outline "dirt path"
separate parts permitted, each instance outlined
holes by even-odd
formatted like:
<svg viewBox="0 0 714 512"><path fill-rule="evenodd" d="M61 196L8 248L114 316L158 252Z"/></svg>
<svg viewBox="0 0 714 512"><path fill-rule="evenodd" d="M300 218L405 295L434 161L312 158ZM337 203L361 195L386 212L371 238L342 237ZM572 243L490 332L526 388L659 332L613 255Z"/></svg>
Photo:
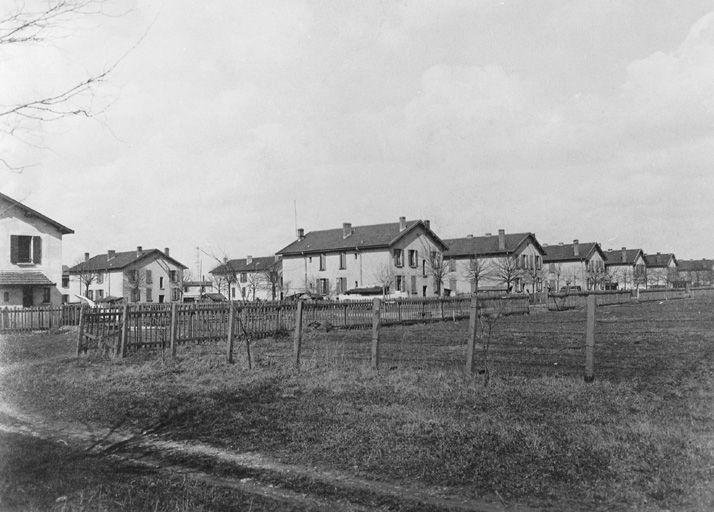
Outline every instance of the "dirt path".
<svg viewBox="0 0 714 512"><path fill-rule="evenodd" d="M93 452L124 461L145 465L163 473L174 475L178 474L213 486L237 489L245 493L254 494L316 510L375 510L387 505L397 505L409 509L454 510L492 512L508 510L527 510L523 507L497 504L445 495L436 489L427 489L365 479L335 470L282 463L257 453L222 450L204 443L182 442L163 439L149 432L135 433L119 430L93 429L85 425L58 422L50 423L40 418L22 414L9 404L0 401L0 431L33 436L44 439L90 447ZM238 478L197 469L206 466L205 460L220 463L228 468L258 472L253 478ZM299 490L306 487L312 489L309 494Z"/></svg>

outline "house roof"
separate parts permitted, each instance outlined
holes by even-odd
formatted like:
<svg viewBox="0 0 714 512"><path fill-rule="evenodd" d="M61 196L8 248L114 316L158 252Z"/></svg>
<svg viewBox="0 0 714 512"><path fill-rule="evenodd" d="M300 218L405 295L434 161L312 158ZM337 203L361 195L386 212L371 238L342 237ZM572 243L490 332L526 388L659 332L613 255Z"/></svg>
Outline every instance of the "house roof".
<svg viewBox="0 0 714 512"><path fill-rule="evenodd" d="M246 258L240 259L232 259L225 263L218 266L209 272L212 274L229 274L247 272L261 272L272 269L276 266L280 264L280 260L276 261L275 256L254 257L249 264Z"/></svg>
<svg viewBox="0 0 714 512"><path fill-rule="evenodd" d="M606 261L606 266L621 265L634 265L640 255L644 256L642 249L626 249L622 250L613 250L605 251ZM623 261L623 251L625 255L625 257Z"/></svg>
<svg viewBox="0 0 714 512"><path fill-rule="evenodd" d="M186 287L193 287L204 286L209 287L207 286L212 286L212 282L210 281L184 281L183 285Z"/></svg>
<svg viewBox="0 0 714 512"><path fill-rule="evenodd" d="M542 246L546 253L543 259L544 263L553 263L563 261L581 261L589 259L597 251L605 261L605 255L597 242L579 242L579 256L576 256L574 250L574 244L566 244L550 245Z"/></svg>
<svg viewBox="0 0 714 512"><path fill-rule="evenodd" d="M148 249L142 251L139 256L136 251L116 252L113 258L109 259L107 253L99 254L86 261L81 262L69 269L69 273L77 273L83 271L106 271L119 270L127 267L142 260L147 259L152 256L156 256L167 260L171 262L175 265L184 269L187 267L158 249Z"/></svg>
<svg viewBox="0 0 714 512"><path fill-rule="evenodd" d="M0 285L9 286L35 285L48 286L52 286L55 284L46 276L42 272L34 271L28 272L0 272Z"/></svg>
<svg viewBox="0 0 714 512"><path fill-rule="evenodd" d="M445 257L449 257L472 256L477 255L492 256L510 254L514 253L523 245L530 240L542 254L543 249L536 239L534 233L509 233L505 235L505 250L501 250L498 245L499 235L495 235L449 239L443 241L449 248L444 254Z"/></svg>
<svg viewBox="0 0 714 512"><path fill-rule="evenodd" d="M400 231L399 222L359 226L351 226L351 233L346 239L343 235L343 228L307 232L303 239L295 241L276 253L282 255L297 255L308 253L388 248L400 239L420 226L445 250L447 247L441 239L421 220L408 220L404 230Z"/></svg>
<svg viewBox="0 0 714 512"><path fill-rule="evenodd" d="M671 253L658 253L654 254L644 254L646 265L646 267L651 268L668 267L671 261L673 260L676 267L677 261L675 255Z"/></svg>
<svg viewBox="0 0 714 512"><path fill-rule="evenodd" d="M709 271L714 270L714 260L702 259L700 260L678 260L678 269L681 271Z"/></svg>
<svg viewBox="0 0 714 512"><path fill-rule="evenodd" d="M55 227L62 234L71 234L75 232L73 230L46 216L16 200L4 194L0 193L0 198L12 203L12 207L8 208L16 207L24 211L26 215L36 217Z"/></svg>

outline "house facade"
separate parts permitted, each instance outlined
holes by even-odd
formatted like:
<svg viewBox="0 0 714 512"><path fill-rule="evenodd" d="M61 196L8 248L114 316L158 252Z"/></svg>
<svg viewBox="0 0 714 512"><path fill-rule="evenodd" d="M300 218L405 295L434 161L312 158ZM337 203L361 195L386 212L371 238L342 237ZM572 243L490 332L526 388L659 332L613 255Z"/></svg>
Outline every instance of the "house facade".
<svg viewBox="0 0 714 512"><path fill-rule="evenodd" d="M608 276L609 282L617 285L617 289L622 290L628 290L641 288L645 288L647 280L646 269L646 265L643 251L640 249L629 249L623 247L619 250L609 250L605 251L606 258L605 265Z"/></svg>
<svg viewBox="0 0 714 512"><path fill-rule="evenodd" d="M714 283L714 260L704 259L699 260L678 260L678 270L679 278L690 286L712 286Z"/></svg>
<svg viewBox="0 0 714 512"><path fill-rule="evenodd" d="M210 271L219 292L224 293L231 300L256 301L281 300L283 296L282 265L280 258L276 256L254 257L249 255L245 258L226 260L220 265Z"/></svg>
<svg viewBox="0 0 714 512"><path fill-rule="evenodd" d="M155 249L144 250L140 245L135 251L118 252L113 249L90 258L89 253L85 253L84 260L69 269L70 279L70 299L73 303L78 300L77 296L84 296L96 302L122 300L126 302L174 302L182 300L182 280L183 272L187 267L170 256L168 247L162 251Z"/></svg>
<svg viewBox="0 0 714 512"><path fill-rule="evenodd" d="M75 232L71 229L4 194L0 194L0 273L0 307L27 307L48 304L58 305L62 299L62 293L59 288L62 282L62 237Z"/></svg>
<svg viewBox="0 0 714 512"><path fill-rule="evenodd" d="M647 283L647 287L668 287L677 286L680 282L678 271L678 263L674 254L670 253L662 253L658 252L654 254L647 254L644 256L646 265Z"/></svg>
<svg viewBox="0 0 714 512"><path fill-rule="evenodd" d="M451 295L468 294L474 292L477 286L479 290L496 290L521 292L527 289L533 292L540 292L543 288L543 259L545 252L533 233L507 233L501 228L495 236L488 233L483 236L470 235L464 238L448 239L443 241L449 248L443 255L449 263L449 272L446 285Z"/></svg>
<svg viewBox="0 0 714 512"><path fill-rule="evenodd" d="M544 260L546 276L548 287L551 291L559 291L564 287L578 287L582 290L604 290L608 281L605 264L606 258L599 244L595 242L588 242L582 243L576 238L572 244L543 245L545 252Z"/></svg>
<svg viewBox="0 0 714 512"><path fill-rule="evenodd" d="M298 229L298 239L277 253L282 259L282 276L286 295L296 293L311 293L329 297L335 297L351 290L369 288L380 288L387 293L401 292L413 296L429 296L441 294L443 289L443 275L436 267L443 264L443 253L447 248L443 241L432 231L428 220L408 220L401 216L398 222L372 225L354 226L350 223L343 223L342 228L308 232Z"/></svg>

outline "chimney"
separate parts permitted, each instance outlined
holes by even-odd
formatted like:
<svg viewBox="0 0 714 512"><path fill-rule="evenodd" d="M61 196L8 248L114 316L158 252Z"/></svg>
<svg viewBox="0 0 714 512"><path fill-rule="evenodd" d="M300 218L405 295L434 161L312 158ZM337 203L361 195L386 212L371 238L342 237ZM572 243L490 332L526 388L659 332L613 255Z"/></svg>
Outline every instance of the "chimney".
<svg viewBox="0 0 714 512"><path fill-rule="evenodd" d="M299 241L303 240L305 237L303 228L298 228L297 231L297 236Z"/></svg>
<svg viewBox="0 0 714 512"><path fill-rule="evenodd" d="M472 234L467 234L467 238L472 238L475 236Z"/></svg>
<svg viewBox="0 0 714 512"><path fill-rule="evenodd" d="M492 236L492 233L488 232L489 233L485 233L485 236Z"/></svg>
<svg viewBox="0 0 714 512"><path fill-rule="evenodd" d="M402 231L406 229L406 218L402 216L400 216L399 219L399 230Z"/></svg>
<svg viewBox="0 0 714 512"><path fill-rule="evenodd" d="M351 223L345 222L343 224L343 239L347 238L352 234L352 230Z"/></svg>
<svg viewBox="0 0 714 512"><path fill-rule="evenodd" d="M430 230L430 221L429 219L425 219L423 222L426 228Z"/></svg>
<svg viewBox="0 0 714 512"><path fill-rule="evenodd" d="M89 259L89 252L85 252L84 255L84 261L88 261Z"/></svg>
<svg viewBox="0 0 714 512"><path fill-rule="evenodd" d="M557 244L561 246L565 244L563 242L559 242L559 243Z"/></svg>
<svg viewBox="0 0 714 512"><path fill-rule="evenodd" d="M168 256L170 255L169 250L169 248L167 247L165 247L164 252L165 255Z"/></svg>
<svg viewBox="0 0 714 512"><path fill-rule="evenodd" d="M115 250L109 249L107 252L107 260L110 260L114 258L115 256Z"/></svg>
<svg viewBox="0 0 714 512"><path fill-rule="evenodd" d="M247 255L246 258L246 265L248 265L252 264L253 259L251 255Z"/></svg>
<svg viewBox="0 0 714 512"><path fill-rule="evenodd" d="M659 252L655 253L658 255L661 255L661 253Z"/></svg>
<svg viewBox="0 0 714 512"><path fill-rule="evenodd" d="M136 253L137 259L139 256L140 258L143 252L142 247L143 246L137 246Z"/></svg>
<svg viewBox="0 0 714 512"><path fill-rule="evenodd" d="M580 255L579 245L579 241L578 239L574 239L573 242L573 248L574 256L579 257Z"/></svg>
<svg viewBox="0 0 714 512"><path fill-rule="evenodd" d="M498 232L498 247L500 251L505 251L506 249L505 236L505 230L503 229L499 229Z"/></svg>
<svg viewBox="0 0 714 512"><path fill-rule="evenodd" d="M623 263L626 262L626 247L622 247L621 252L622 250L621 255L622 261Z"/></svg>

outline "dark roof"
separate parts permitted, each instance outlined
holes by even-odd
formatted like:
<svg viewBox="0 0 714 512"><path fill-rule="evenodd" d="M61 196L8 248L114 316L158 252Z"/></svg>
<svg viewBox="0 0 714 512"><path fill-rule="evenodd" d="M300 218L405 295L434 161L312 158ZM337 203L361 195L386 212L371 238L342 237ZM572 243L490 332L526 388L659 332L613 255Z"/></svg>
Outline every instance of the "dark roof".
<svg viewBox="0 0 714 512"><path fill-rule="evenodd" d="M298 255L304 253L308 253L388 248L420 225L443 249L447 248L443 241L421 220L406 221L406 229L400 231L399 222L351 227L351 233L346 239L343 235L343 228L307 232L302 240L295 241L276 253L283 255Z"/></svg>
<svg viewBox="0 0 714 512"><path fill-rule="evenodd" d="M19 285L35 285L52 286L56 283L54 283L42 273L37 271L32 271L30 272L0 272L0 285L8 286Z"/></svg>
<svg viewBox="0 0 714 512"><path fill-rule="evenodd" d="M229 260L229 262L219 265L208 273L215 274L237 273L248 272L261 272L272 269L281 264L280 260L276 261L275 256L268 256L264 257L254 257L249 264L246 258Z"/></svg>
<svg viewBox="0 0 714 512"><path fill-rule="evenodd" d="M622 258L623 250L619 250L613 250L605 251L606 261L606 266L617 265L634 265L636 260L640 255L645 256L641 249L624 249L625 259Z"/></svg>
<svg viewBox="0 0 714 512"><path fill-rule="evenodd" d="M678 260L678 270L683 271L709 271L714 270L714 260L702 259L700 260Z"/></svg>
<svg viewBox="0 0 714 512"><path fill-rule="evenodd" d="M176 260L157 249L148 249L142 251L138 257L137 251L116 252L113 258L109 259L107 253L97 255L70 268L69 273L77 273L81 271L104 271L119 270L151 256L155 256L163 258L184 269L187 267Z"/></svg>
<svg viewBox="0 0 714 512"><path fill-rule="evenodd" d="M73 230L46 216L29 207L14 199L4 194L0 193L0 199L3 199L11 203L15 206L23 210L28 215L37 217L53 226L60 231L61 234L71 234L75 232Z"/></svg>
<svg viewBox="0 0 714 512"><path fill-rule="evenodd" d="M221 293L206 293L201 296L202 299L205 299L210 300L215 302L219 302L227 300Z"/></svg>
<svg viewBox="0 0 714 512"><path fill-rule="evenodd" d="M675 266L677 265L677 261L674 254L670 253L657 253L655 254L646 254L645 257L646 267L654 268L661 267L668 267L670 262L670 261L674 260Z"/></svg>
<svg viewBox="0 0 714 512"><path fill-rule="evenodd" d="M597 250L605 261L605 255L597 242L579 242L579 256L575 256L574 249L574 244L566 244L550 245L542 246L546 253L543 259L544 263L564 261L581 261L589 259Z"/></svg>
<svg viewBox="0 0 714 512"><path fill-rule="evenodd" d="M186 287L207 286L212 286L212 282L210 281L186 281L182 284Z"/></svg>
<svg viewBox="0 0 714 512"><path fill-rule="evenodd" d="M470 237L443 240L449 248L444 254L445 257L458 257L463 256L486 255L512 254L516 251L529 240L533 243L540 252L543 253L543 249L536 239L534 233L509 233L505 235L505 250L500 250L498 244L499 236L497 235Z"/></svg>

